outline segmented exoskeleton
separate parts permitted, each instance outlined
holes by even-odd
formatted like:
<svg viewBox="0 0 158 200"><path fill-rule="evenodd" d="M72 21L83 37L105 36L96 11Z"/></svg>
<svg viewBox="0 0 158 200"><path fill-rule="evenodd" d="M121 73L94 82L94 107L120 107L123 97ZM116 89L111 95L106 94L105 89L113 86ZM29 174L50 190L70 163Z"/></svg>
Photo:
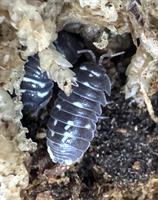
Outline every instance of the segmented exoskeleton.
<svg viewBox="0 0 158 200"><path fill-rule="evenodd" d="M58 37L56 41L54 41L54 44L57 50L65 56L68 61L72 64L75 64L77 61L80 55L80 54L77 53L78 50L82 50L84 48L84 44L79 36L75 34L64 31L62 31L58 33Z"/></svg>
<svg viewBox="0 0 158 200"><path fill-rule="evenodd" d="M77 82L78 86L73 86L73 91L70 96L66 96L62 91L59 92L58 97L53 108L52 108L49 121L48 122L47 146L48 150L50 156L53 161L62 164L69 165L74 163L80 160L80 159L88 148L91 142L94 137L94 133L96 129L96 123L98 119L102 112L101 106L105 106L107 102L105 94L110 95L111 91L111 83L108 76L106 74L104 69L93 61L94 62L89 62L83 63L77 68L73 70L76 74ZM104 57L101 57L99 63L102 59ZM83 50L82 52L87 52Z"/></svg>
<svg viewBox="0 0 158 200"><path fill-rule="evenodd" d="M28 58L28 62L25 65L25 74L21 84L22 101L24 106L23 108L23 112L24 114L28 114L32 116L37 116L37 115L41 109L45 107L49 101L52 95L52 89L54 85L54 83L50 80L48 78L47 74L41 70L39 59L38 55L37 54ZM67 60L73 64L78 61L77 60L79 56L76 52L84 47L84 45L80 38L79 38L75 35L74 34L63 31L62 31L58 34L58 38L54 43L57 49L60 53L64 54Z"/></svg>
<svg viewBox="0 0 158 200"><path fill-rule="evenodd" d="M21 89L23 106L23 112L24 114L28 114L32 116L37 116L37 115L41 109L45 107L49 101L52 95L52 89L54 85L54 83L49 79L48 78L47 74L41 70L39 60L39 58L37 54L28 58L28 62L25 65L25 74L22 81L21 85Z"/></svg>

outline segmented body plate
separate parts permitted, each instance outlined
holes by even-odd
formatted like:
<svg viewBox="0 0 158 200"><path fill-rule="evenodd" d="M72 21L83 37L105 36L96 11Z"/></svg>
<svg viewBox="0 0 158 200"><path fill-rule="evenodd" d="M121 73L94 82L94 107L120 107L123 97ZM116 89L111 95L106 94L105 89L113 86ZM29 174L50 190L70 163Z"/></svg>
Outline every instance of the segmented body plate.
<svg viewBox="0 0 158 200"><path fill-rule="evenodd" d="M67 31L62 31L58 33L58 37L56 41L54 41L54 44L57 50L64 55L65 55L66 58L70 63L75 64L80 56L77 52L79 50L83 49L84 47L84 45L81 39L82 38L79 38L76 34L65 32Z"/></svg>
<svg viewBox="0 0 158 200"><path fill-rule="evenodd" d="M50 80L49 80L47 75L46 72L42 72L41 68L40 67L39 59L37 55L35 55L28 58L28 62L25 65L25 74L22 81L21 85L21 89L23 106L23 113L25 114L29 114L33 116L38 114L38 113L41 109L42 108L46 106L50 99L52 95L52 89L54 85L54 83Z"/></svg>
<svg viewBox="0 0 158 200"><path fill-rule="evenodd" d="M48 151L53 161L62 164L69 165L79 160L83 155L88 148L92 139L93 139L96 128L96 123L101 113L101 105L105 106L107 102L106 101L105 92L110 96L111 88L111 84L109 79L104 70L97 66L90 63L85 63L78 68L74 70L76 74L78 86L79 87L73 86L73 91L71 95L67 96L61 91L59 92L58 97L53 108L52 109L50 118L48 122L48 127L47 142Z"/></svg>

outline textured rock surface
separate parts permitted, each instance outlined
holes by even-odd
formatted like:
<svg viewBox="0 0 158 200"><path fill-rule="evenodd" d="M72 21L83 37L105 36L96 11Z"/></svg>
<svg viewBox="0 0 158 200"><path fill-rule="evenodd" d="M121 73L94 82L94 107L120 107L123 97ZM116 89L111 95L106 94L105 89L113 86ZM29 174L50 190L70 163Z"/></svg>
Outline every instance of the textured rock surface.
<svg viewBox="0 0 158 200"><path fill-rule="evenodd" d="M22 128L20 121L21 116L21 112L20 112L22 105L16 101L14 102L6 91L0 88L0 144L1 148L0 155L0 195L1 199L7 200L14 199L21 199L20 194L21 190L25 188L28 184L29 179L29 175L27 169L31 160L30 156L28 152L35 151L37 145L31 141L26 139L25 132L26 134L26 129Z"/></svg>

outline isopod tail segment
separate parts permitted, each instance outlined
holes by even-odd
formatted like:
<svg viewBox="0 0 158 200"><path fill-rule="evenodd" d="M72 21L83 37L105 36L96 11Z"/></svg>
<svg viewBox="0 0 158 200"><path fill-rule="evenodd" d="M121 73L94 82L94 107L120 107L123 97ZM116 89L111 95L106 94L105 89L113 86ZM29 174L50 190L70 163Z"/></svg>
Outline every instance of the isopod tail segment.
<svg viewBox="0 0 158 200"><path fill-rule="evenodd" d="M95 56L92 52L88 50L88 52L93 56L92 61L83 63L79 66L73 69L76 75L76 81L78 85L72 87L73 90L70 96L66 96L63 91L59 92L54 106L51 111L47 126L48 127L47 138L47 146L48 152L53 162L58 163L64 165L69 165L73 164L81 159L88 148L89 148L90 144L94 137L96 129L96 124L100 117L102 112L101 106L105 106L107 103L105 92L109 96L111 93L111 84L110 80L103 67L99 67L96 61ZM87 50L83 50L78 53L87 53Z"/></svg>

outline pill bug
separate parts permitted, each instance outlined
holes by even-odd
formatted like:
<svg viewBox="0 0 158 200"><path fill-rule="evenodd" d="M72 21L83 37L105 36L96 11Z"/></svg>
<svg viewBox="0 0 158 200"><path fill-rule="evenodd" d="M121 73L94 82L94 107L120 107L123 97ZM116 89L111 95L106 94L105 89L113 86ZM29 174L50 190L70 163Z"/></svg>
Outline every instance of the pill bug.
<svg viewBox="0 0 158 200"><path fill-rule="evenodd" d="M32 116L37 116L40 110L46 106L50 99L52 95L52 89L54 85L52 81L48 79L46 72L42 72L41 67L40 69L39 58L37 54L28 58L28 62L25 65L25 74L21 84L21 89L23 106L23 114L28 114ZM69 33L65 31L62 31L58 33L58 37L54 44L58 51L64 55L68 61L72 63L73 64L76 62L80 55L76 52L84 47L84 45L79 37L75 34Z"/></svg>
<svg viewBox="0 0 158 200"><path fill-rule="evenodd" d="M76 34L70 33L66 31L62 31L58 33L58 37L56 41L53 42L55 43L53 43L58 51L63 54L66 58L71 64L75 64L80 56L81 55L77 53L78 50L82 50L84 47L84 45L81 38Z"/></svg>
<svg viewBox="0 0 158 200"><path fill-rule="evenodd" d="M28 57L28 61L25 65L24 67L25 71L25 74L21 83L21 87L20 85L22 95L23 109L23 114L28 114L32 116L37 116L40 110L46 106L50 99L52 95L52 89L54 85L54 83L49 79L48 78L47 74L41 70L39 60L39 58L37 54L36 55Z"/></svg>
<svg viewBox="0 0 158 200"><path fill-rule="evenodd" d="M61 90L59 93L57 99L54 106L51 111L47 126L48 127L47 140L47 149L50 156L53 162L58 163L65 165L70 165L80 160L80 159L88 148L91 142L94 137L94 133L96 129L96 123L102 111L101 106L105 106L107 102L105 94L110 95L111 91L111 83L109 78L106 74L104 69L100 65L95 63L95 58L93 62L89 62L83 63L73 71L76 73L77 82L78 86L73 86L73 91L70 96L66 96ZM99 63L102 61L103 57L100 56Z"/></svg>

